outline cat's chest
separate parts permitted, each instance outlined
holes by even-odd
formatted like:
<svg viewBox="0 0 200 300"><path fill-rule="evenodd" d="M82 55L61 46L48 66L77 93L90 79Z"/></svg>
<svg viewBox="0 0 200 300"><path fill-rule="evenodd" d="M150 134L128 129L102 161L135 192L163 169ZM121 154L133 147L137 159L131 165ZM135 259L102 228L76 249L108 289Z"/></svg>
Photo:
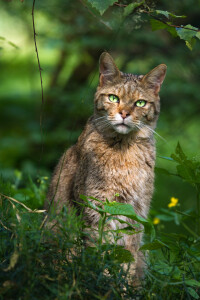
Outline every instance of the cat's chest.
<svg viewBox="0 0 200 300"><path fill-rule="evenodd" d="M148 150L144 147L139 147L136 145L125 149L120 149L104 148L96 147L93 151L93 156L91 162L95 168L99 171L103 180L108 183L112 186L115 185L119 187L129 189L133 187L133 185L144 186L145 182L147 182L153 171L154 162L153 153L153 149L148 149Z"/></svg>

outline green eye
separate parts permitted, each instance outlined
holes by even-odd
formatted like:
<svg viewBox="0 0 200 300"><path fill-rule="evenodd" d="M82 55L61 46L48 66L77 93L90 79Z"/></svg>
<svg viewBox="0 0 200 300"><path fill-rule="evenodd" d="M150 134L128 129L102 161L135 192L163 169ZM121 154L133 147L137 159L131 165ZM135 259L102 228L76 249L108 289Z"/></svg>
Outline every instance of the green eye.
<svg viewBox="0 0 200 300"><path fill-rule="evenodd" d="M115 95L111 94L109 95L108 96L108 97L111 102L118 103L119 101L119 97Z"/></svg>
<svg viewBox="0 0 200 300"><path fill-rule="evenodd" d="M135 105L138 107L144 107L145 106L147 102L144 100L139 100L135 102Z"/></svg>

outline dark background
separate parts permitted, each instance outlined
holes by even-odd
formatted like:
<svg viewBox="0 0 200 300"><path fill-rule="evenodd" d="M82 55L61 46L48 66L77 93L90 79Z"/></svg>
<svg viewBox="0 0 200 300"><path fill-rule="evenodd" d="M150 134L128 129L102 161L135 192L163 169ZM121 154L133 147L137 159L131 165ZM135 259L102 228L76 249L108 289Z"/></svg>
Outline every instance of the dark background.
<svg viewBox="0 0 200 300"><path fill-rule="evenodd" d="M41 176L49 176L64 150L76 141L93 109L93 95L98 82L98 60L101 53L105 50L109 51L122 71L137 74L145 74L160 63L165 63L168 67L167 75L161 90L161 112L157 128L157 132L162 138L155 136L157 141L157 167L164 167L170 170L174 170L174 164L159 157L169 156L174 152L178 141L186 153L191 157L198 157L200 145L199 131L200 123L199 115L200 107L199 95L200 43L197 42L192 52L187 48L184 41L173 37L165 30L153 31L146 16L134 14L123 20L122 11L118 6L107 11L102 19L93 16L81 1L58 0L44 1L36 1L35 14L36 37L40 60L44 90L44 105L42 109L40 79L34 43L31 11L32 7L32 1L1 1L0 18L0 156L0 166L2 177L12 183L16 176L22 176L21 185L25 185L26 179L30 176L34 181ZM178 178L170 177L156 173L155 191L152 206L153 210L159 207L166 207L172 196L177 197L182 208L190 208L194 206L194 195L189 185L182 183ZM187 18L178 20L179 24L190 24L199 28L199 15L195 0L171 1L163 0L155 3L157 9L166 10L181 15L187 15ZM42 118L43 136L41 132L40 119Z"/></svg>

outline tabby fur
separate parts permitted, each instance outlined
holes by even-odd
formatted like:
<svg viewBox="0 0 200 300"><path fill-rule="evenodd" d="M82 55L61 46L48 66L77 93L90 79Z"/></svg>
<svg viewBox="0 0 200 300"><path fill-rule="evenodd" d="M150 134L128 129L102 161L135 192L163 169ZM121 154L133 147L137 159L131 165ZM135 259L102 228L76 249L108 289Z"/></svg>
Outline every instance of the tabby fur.
<svg viewBox="0 0 200 300"><path fill-rule="evenodd" d="M127 74L119 71L112 58L107 52L103 52L100 58L100 73L99 84L94 99L94 113L88 120L84 130L78 139L77 143L67 150L61 158L54 172L48 195L48 204L53 199L57 206L58 211L62 208L64 204L70 207L77 206L77 202L80 202L80 194L97 198L103 201L107 199L131 204L138 215L146 218L148 214L151 199L154 187L155 143L153 136L160 110L159 90L165 76L166 70L166 65L162 64L158 66L144 76L140 75ZM135 259L134 267L139 275L142 267L141 260L138 259L138 249L140 245L142 237L142 233L134 235L125 235L119 243L123 244L125 248L131 251ZM98 213L86 207L84 213L84 217L87 223L96 228L99 218ZM140 99L144 99L147 104L143 107L138 107L134 104ZM118 96L120 102L114 103L108 99L111 94ZM111 221L109 226L113 229L116 229L120 222L115 221ZM115 193L119 193L119 197L115 198Z"/></svg>

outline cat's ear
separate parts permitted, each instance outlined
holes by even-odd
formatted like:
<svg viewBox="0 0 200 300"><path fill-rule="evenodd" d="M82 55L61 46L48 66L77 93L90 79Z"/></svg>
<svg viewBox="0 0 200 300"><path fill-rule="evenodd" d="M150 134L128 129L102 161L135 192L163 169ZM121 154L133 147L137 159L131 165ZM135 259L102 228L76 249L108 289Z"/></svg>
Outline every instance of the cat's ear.
<svg viewBox="0 0 200 300"><path fill-rule="evenodd" d="M113 59L107 52L103 52L100 57L99 64L99 70L100 74L99 81L99 86L102 86L108 84L112 84L112 83L117 81L120 77L120 72L115 64Z"/></svg>
<svg viewBox="0 0 200 300"><path fill-rule="evenodd" d="M167 66L164 64L160 64L148 73L143 77L142 82L148 89L152 89L157 96L158 92L159 94L160 88L164 80L166 74Z"/></svg>

